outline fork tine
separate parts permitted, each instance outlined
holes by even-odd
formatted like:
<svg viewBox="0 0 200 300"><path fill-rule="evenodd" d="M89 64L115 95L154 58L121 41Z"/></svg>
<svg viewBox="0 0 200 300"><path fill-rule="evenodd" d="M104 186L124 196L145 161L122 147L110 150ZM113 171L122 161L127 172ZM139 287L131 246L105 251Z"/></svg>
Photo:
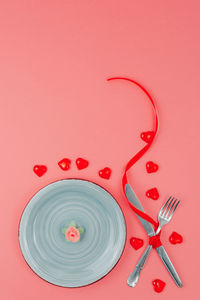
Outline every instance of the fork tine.
<svg viewBox="0 0 200 300"><path fill-rule="evenodd" d="M171 213L171 218L173 214L180 202L180 199L176 204L174 208Z"/></svg>
<svg viewBox="0 0 200 300"><path fill-rule="evenodd" d="M169 214L170 217L170 211L171 213L172 209L177 201L177 199L175 199L172 204L169 208L169 209L166 214L165 217L167 218ZM174 199L174 198L173 197L173 199Z"/></svg>
<svg viewBox="0 0 200 300"><path fill-rule="evenodd" d="M169 197L169 198L164 204L160 210L159 215L161 215L165 207L166 207L172 196Z"/></svg>
<svg viewBox="0 0 200 300"><path fill-rule="evenodd" d="M163 217L166 215L169 208L170 207L172 202L173 202L174 198L174 196L170 201L165 209L162 214Z"/></svg>

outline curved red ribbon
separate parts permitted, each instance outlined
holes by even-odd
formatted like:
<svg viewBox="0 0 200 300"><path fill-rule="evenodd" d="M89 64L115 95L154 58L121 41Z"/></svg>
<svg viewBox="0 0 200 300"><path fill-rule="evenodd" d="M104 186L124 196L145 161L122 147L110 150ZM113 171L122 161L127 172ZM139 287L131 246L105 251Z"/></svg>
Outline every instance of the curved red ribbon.
<svg viewBox="0 0 200 300"><path fill-rule="evenodd" d="M146 95L150 101L152 105L154 113L154 130L153 128L154 135L151 141L146 145L137 153L129 160L125 168L124 174L122 179L122 183L124 192L125 192L125 186L128 182L127 177L127 173L130 168L146 153L152 144L158 129L158 119L155 105L153 100L151 96L147 90L139 83L131 79L123 77L113 77L107 79L108 81L115 80L125 80L130 82L138 86ZM152 224L155 227L155 231L157 229L158 225L158 223L154 220L147 214L139 210L134 206L129 203L134 212L141 217ZM159 247L161 244L160 238L160 234L159 234L155 236L151 238L150 237L149 243L155 248Z"/></svg>

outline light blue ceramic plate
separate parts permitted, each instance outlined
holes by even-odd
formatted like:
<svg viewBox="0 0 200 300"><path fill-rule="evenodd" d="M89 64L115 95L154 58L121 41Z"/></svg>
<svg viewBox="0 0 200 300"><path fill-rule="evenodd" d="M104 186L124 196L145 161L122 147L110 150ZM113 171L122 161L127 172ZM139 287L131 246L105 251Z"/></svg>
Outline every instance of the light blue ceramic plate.
<svg viewBox="0 0 200 300"><path fill-rule="evenodd" d="M119 206L111 194L98 185L88 181L75 179L68 179L52 183L40 190L31 200L26 207L22 215L19 228L19 240L22 253L26 261L35 273L45 280L53 284L65 287L78 287L90 284L98 280L104 276L115 266L121 255L124 247L126 235L126 227L124 217ZM80 226L84 228L84 232L81 236L80 242L74 243L67 241L61 229L68 227L70 221L74 221Z"/></svg>

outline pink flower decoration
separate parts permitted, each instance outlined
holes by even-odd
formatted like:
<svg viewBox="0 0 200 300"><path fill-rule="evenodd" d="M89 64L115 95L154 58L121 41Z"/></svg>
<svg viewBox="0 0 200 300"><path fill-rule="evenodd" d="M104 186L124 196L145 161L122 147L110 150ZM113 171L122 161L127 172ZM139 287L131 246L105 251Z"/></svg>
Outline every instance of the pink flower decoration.
<svg viewBox="0 0 200 300"><path fill-rule="evenodd" d="M66 239L69 241L74 242L78 242L80 239L80 233L79 231L76 227L72 226L71 226L66 230L65 235Z"/></svg>

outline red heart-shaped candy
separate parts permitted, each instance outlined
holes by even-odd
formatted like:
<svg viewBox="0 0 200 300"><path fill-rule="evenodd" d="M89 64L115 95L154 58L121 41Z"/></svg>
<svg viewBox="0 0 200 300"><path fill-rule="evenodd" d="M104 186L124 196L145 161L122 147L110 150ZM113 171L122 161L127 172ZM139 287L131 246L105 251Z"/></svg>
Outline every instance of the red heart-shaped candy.
<svg viewBox="0 0 200 300"><path fill-rule="evenodd" d="M130 242L131 246L136 250L137 250L143 246L144 242L143 240L135 237L131 237Z"/></svg>
<svg viewBox="0 0 200 300"><path fill-rule="evenodd" d="M77 168L80 170L84 169L84 168L88 167L89 163L88 161L82 158L78 158L76 161Z"/></svg>
<svg viewBox="0 0 200 300"><path fill-rule="evenodd" d="M47 171L47 167L44 165L35 165L33 168L34 173L39 177L43 176L46 172Z"/></svg>
<svg viewBox="0 0 200 300"><path fill-rule="evenodd" d="M179 234L176 232L172 232L172 233L169 238L169 240L171 244L176 244L184 242L183 241L183 237Z"/></svg>
<svg viewBox="0 0 200 300"><path fill-rule="evenodd" d="M152 131L148 131L146 132L142 132L140 136L142 140L146 142L147 143L153 142L152 141L154 137L155 135L156 134Z"/></svg>
<svg viewBox="0 0 200 300"><path fill-rule="evenodd" d="M63 170L65 171L69 169L70 168L71 160L67 158L63 158L62 160L58 162L59 167Z"/></svg>
<svg viewBox="0 0 200 300"><path fill-rule="evenodd" d="M109 179L111 175L111 169L107 167L105 167L105 168L99 171L99 176L105 179Z"/></svg>
<svg viewBox="0 0 200 300"><path fill-rule="evenodd" d="M149 199L150 198L154 200L157 200L159 198L159 194L157 188L151 188L153 189L148 189L150 190L146 191L146 195Z"/></svg>
<svg viewBox="0 0 200 300"><path fill-rule="evenodd" d="M158 169L158 165L155 163L151 161L148 161L146 164L146 169L148 173L152 173L157 171Z"/></svg>
<svg viewBox="0 0 200 300"><path fill-rule="evenodd" d="M162 292L166 284L165 285L165 281L164 283L163 281L159 279L154 279L156 280L152 281L153 286L155 291L158 293Z"/></svg>

